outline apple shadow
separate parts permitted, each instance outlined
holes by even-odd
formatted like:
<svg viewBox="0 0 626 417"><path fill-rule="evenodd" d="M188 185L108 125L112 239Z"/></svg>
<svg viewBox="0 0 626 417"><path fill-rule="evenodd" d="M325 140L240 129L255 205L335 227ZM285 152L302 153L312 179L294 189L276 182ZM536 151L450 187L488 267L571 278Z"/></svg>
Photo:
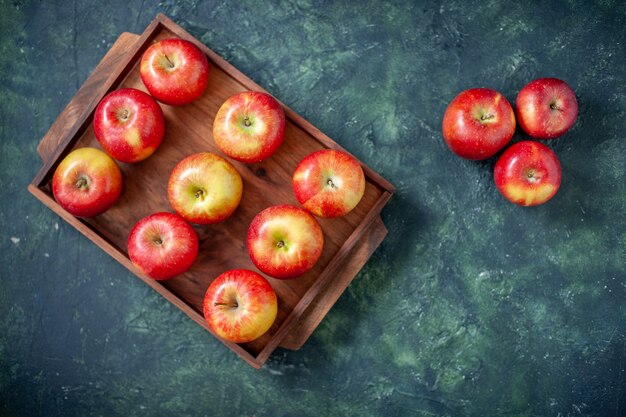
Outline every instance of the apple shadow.
<svg viewBox="0 0 626 417"><path fill-rule="evenodd" d="M355 328L359 327L366 318L371 315L380 294L387 293L394 284L394 277L400 276L414 257L413 245L405 243L414 241L423 221L420 210L405 197L401 192L397 192L381 212L383 222L388 230L388 234L312 334L300 350L295 351L279 348L271 355L263 368L271 373L279 372L286 375L306 362L308 368L328 368L328 363L333 362L337 351L344 351L355 344ZM285 385L293 383L289 378L284 378Z"/></svg>
<svg viewBox="0 0 626 417"><path fill-rule="evenodd" d="M610 169L623 172L624 167L610 165L606 160L608 150L611 145L608 141L615 140L618 134L616 129L617 121L624 116L613 112L594 98L593 91L581 91L577 97L579 105L579 112L577 120L572 129L559 138L543 142L556 153L560 161L562 170L562 180L560 188L554 198L545 205L549 209L546 215L548 219L556 224L566 223L584 226L586 228L600 226L606 222L606 218L612 210L621 210L624 206L611 208L605 204L607 196L614 194L616 185L610 180L611 176Z"/></svg>

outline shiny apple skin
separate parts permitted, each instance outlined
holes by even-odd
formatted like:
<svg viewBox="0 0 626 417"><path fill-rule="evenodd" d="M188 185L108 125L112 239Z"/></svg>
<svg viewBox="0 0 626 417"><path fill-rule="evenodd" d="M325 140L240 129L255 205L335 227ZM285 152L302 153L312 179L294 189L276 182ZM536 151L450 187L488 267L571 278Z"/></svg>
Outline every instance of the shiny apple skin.
<svg viewBox="0 0 626 417"><path fill-rule="evenodd" d="M497 160L494 170L494 181L499 192L509 201L522 206L533 206L545 203L556 194L560 186L562 173L560 163L553 151L541 143L530 141L523 141L514 144L507 148Z"/></svg>
<svg viewBox="0 0 626 417"><path fill-rule="evenodd" d="M132 88L124 88L112 92L105 96L96 108L93 125L96 138L104 150L116 160L127 163L135 163L143 160L152 155L162 142L165 132L165 119L162 111L156 100L149 95L139 90Z"/></svg>
<svg viewBox="0 0 626 417"><path fill-rule="evenodd" d="M199 243L197 234L188 222L178 215L166 212L158 212L145 217L138 221L133 228L128 239L128 253L131 261L137 268L150 277L156 280L164 280L172 278L185 272L192 266L198 254Z"/></svg>
<svg viewBox="0 0 626 417"><path fill-rule="evenodd" d="M240 175L231 163L219 156L208 152L203 152L188 156L177 164L171 172L168 183L168 198L174 210L189 222L199 224L214 224L225 220L233 214L240 202L243 190L243 183Z"/></svg>
<svg viewBox="0 0 626 417"><path fill-rule="evenodd" d="M280 205L267 208L256 215L250 224L247 236L247 248L250 258L258 269L270 276L280 279L292 279L302 275L311 269L317 262L322 254L324 239L322 230L315 218L302 208L289 205Z"/></svg>
<svg viewBox="0 0 626 417"><path fill-rule="evenodd" d="M516 124L515 115L511 106L502 94L494 90L486 88L476 88L463 91L451 101L445 112L442 124L443 137L450 150L462 158L473 160L483 160L494 155L508 144L513 136Z"/></svg>
<svg viewBox="0 0 626 417"><path fill-rule="evenodd" d="M140 65L140 71L141 79L151 95L158 100L166 104L178 106L188 104L202 96L207 87L209 79L210 67L207 57L195 44L182 39L172 38L159 41L151 45L143 54Z"/></svg>
<svg viewBox="0 0 626 417"><path fill-rule="evenodd" d="M297 199L308 211L319 217L331 218L343 216L355 208L361 200L365 191L365 177L362 167L356 159L345 152L334 150L320 150L308 155L299 163L292 177L292 188Z"/></svg>
<svg viewBox="0 0 626 417"><path fill-rule="evenodd" d="M568 84L558 78L541 78L532 81L522 88L516 99L516 108L517 120L521 128L532 137L542 139L552 139L561 136L573 126L578 116L578 103L574 92Z"/></svg>
<svg viewBox="0 0 626 417"><path fill-rule="evenodd" d="M95 148L86 147L77 149L68 154L57 167L52 177L52 190L55 200L67 211L76 217L92 217L103 213L116 203L121 193L123 181L121 171L113 159L104 152Z"/></svg>
<svg viewBox="0 0 626 417"><path fill-rule="evenodd" d="M214 333L219 337L234 343L245 343L259 338L270 329L277 316L277 297L270 283L261 275L253 271L241 269L226 271L216 278L209 286L206 292L203 304L203 312L206 322Z"/></svg>
<svg viewBox="0 0 626 417"><path fill-rule="evenodd" d="M251 91L245 91L232 96L223 103L216 115L213 126L213 136L216 144L225 154L234 159L246 163L257 163L270 157L280 146L284 140L285 130L285 113L278 101L266 93Z"/></svg>

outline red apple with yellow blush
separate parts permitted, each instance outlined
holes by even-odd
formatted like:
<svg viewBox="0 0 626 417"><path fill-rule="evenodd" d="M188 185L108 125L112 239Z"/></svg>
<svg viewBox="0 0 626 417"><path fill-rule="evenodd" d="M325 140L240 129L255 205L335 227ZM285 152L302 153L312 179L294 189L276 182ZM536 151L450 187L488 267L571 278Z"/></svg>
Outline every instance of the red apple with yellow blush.
<svg viewBox="0 0 626 417"><path fill-rule="evenodd" d="M322 253L324 240L322 229L312 215L302 208L289 205L280 205L267 208L255 216L250 224L247 236L247 249L253 263L263 272L272 277L280 279L291 279L302 275L308 271L316 264Z"/></svg>
<svg viewBox="0 0 626 417"><path fill-rule="evenodd" d="M306 209L317 216L329 218L343 216L355 208L363 197L365 189L365 177L362 167L356 159L345 152L327 149L314 152L303 159L296 168L292 178L292 186L297 199Z"/></svg>
<svg viewBox="0 0 626 417"><path fill-rule="evenodd" d="M175 166L170 175L168 183L168 199L175 211L189 222L199 224L214 224L225 220L233 214L240 202L243 190L243 183L240 175L236 169L230 162L218 155L208 152L200 152L186 157Z"/></svg>
<svg viewBox="0 0 626 417"><path fill-rule="evenodd" d="M73 215L79 217L91 217L101 214L115 204L122 192L122 173L112 158L104 152L96 148L86 147L73 150L67 155L56 168L52 180L52 190L54 197L61 207Z"/></svg>
<svg viewBox="0 0 626 417"><path fill-rule="evenodd" d="M522 206L533 206L545 203L557 193L561 182L561 166L556 154L546 146L540 143L532 141L522 141L512 145L505 150L496 162L494 170L494 179L497 189L507 200Z"/></svg>
<svg viewBox="0 0 626 417"><path fill-rule="evenodd" d="M275 292L269 282L261 275L253 271L242 269L236 269L222 273L208 286L203 303L203 313L206 321L212 331L220 338L236 343L244 343L252 341L260 337L270 329L276 318L278 301Z"/></svg>
<svg viewBox="0 0 626 417"><path fill-rule="evenodd" d="M571 128L577 119L578 111L578 106L575 94L571 87L562 80L555 78L541 78L532 81L523 87L516 99L516 106L517 120L521 128L532 137L542 139L551 139L561 136Z"/></svg>
<svg viewBox="0 0 626 417"><path fill-rule="evenodd" d="M511 106L502 94L494 90L486 88L473 88L460 93L451 101L445 112L442 124L443 137L450 150L461 157L473 160L483 160L494 155L508 144L513 136L516 124L515 115Z"/></svg>
<svg viewBox="0 0 626 417"><path fill-rule="evenodd" d="M246 163L256 163L268 158L279 148L284 139L286 122L284 111L279 102L267 93L253 91L244 91L228 98L222 105L216 115L213 126L213 135L215 143L225 154L234 159Z"/></svg>
<svg viewBox="0 0 626 417"><path fill-rule="evenodd" d="M142 56L140 67L140 76L149 93L158 100L166 104L177 106L189 104L202 96L207 87L209 79L210 66L207 57L196 45L189 41L177 38L172 38L159 41L149 46Z"/></svg>
<svg viewBox="0 0 626 417"><path fill-rule="evenodd" d="M138 221L132 229L128 239L128 254L132 263L145 274L156 280L163 280L172 278L185 272L192 266L198 254L199 243L197 234L188 222L176 214L165 212L159 212L145 217Z"/></svg>
<svg viewBox="0 0 626 417"><path fill-rule="evenodd" d="M105 96L96 108L93 125L96 138L104 150L115 159L122 162L131 163L142 161L152 155L161 143L165 132L165 119L162 111L156 100L149 95L139 90L132 88L124 88L112 92Z"/></svg>

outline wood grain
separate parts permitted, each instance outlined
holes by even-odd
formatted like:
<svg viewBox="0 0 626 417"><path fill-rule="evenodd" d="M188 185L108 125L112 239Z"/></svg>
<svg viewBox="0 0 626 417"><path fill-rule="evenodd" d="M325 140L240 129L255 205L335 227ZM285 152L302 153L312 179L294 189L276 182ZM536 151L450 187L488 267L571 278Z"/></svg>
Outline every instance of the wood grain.
<svg viewBox="0 0 626 417"><path fill-rule="evenodd" d="M126 244L129 231L140 218L158 211L172 211L167 198L166 186L169 174L176 163L192 153L207 151L224 156L212 140L212 125L215 114L223 102L234 93L251 89L265 91L162 14L158 15L142 35L122 34L55 122L38 147L45 164L29 187L31 193L207 330L202 314L202 301L207 287L213 279L226 270L236 268L256 269L247 255L245 238L250 221L261 209L278 204L298 204L291 188L291 176L298 162L311 152L325 148L342 148L286 106L287 123L285 141L276 154L261 163L249 165L230 160L244 179L244 192L240 206L231 218L217 225L195 227L200 239L200 253L193 267L184 274L167 281L157 282L137 271L128 259ZM210 80L206 92L200 99L186 106L176 107L160 104L166 118L166 134L162 145L153 156L137 164L118 163L124 175L124 189L119 201L104 214L89 219L79 219L70 215L58 206L51 195L50 178L60 160L72 149L88 146L99 147L93 131L92 121L95 105L109 92L116 88L131 87L146 91L140 79L138 63L142 53L152 42L170 37L180 37L196 43L206 54L211 64ZM318 263L312 270L297 279L285 281L267 277L278 295L279 311L275 323L265 335L255 341L239 345L224 343L254 367L259 368L279 345L295 349L302 345L379 244L387 233L378 214L396 189L362 162L366 176L366 188L364 198L351 213L339 219L318 219L325 236L324 250Z"/></svg>

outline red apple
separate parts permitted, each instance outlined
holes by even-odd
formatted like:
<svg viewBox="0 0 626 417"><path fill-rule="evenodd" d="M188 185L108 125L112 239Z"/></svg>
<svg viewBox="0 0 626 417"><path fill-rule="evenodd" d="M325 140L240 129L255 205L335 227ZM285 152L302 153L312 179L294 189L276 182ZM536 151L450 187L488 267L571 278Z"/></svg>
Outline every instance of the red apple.
<svg viewBox="0 0 626 417"><path fill-rule="evenodd" d="M232 96L223 103L216 115L213 126L213 135L216 145L227 155L232 158L245 163L254 163L259 162L271 156L283 142L285 131L285 114L280 104L271 96L262 92L246 91Z"/></svg>
<svg viewBox="0 0 626 417"><path fill-rule="evenodd" d="M494 155L503 148L511 139L515 130L515 116L511 106L504 96L495 90L484 88L477 88L464 91L457 95L448 106L444 115L442 126L444 139L449 148L456 154L466 159L479 160L485 159Z"/></svg>
<svg viewBox="0 0 626 417"><path fill-rule="evenodd" d="M542 78L532 81L522 88L516 99L516 107L517 119L522 129L529 135L535 138L550 139L560 136L570 129L575 122L578 114L578 105L574 91L562 80L554 78Z"/></svg>
<svg viewBox="0 0 626 417"><path fill-rule="evenodd" d="M211 283L206 292L203 305L203 313L208 325L217 336L235 343L245 343L257 339L269 330L275 320L277 313L277 298L275 292L269 282L261 275L253 271L242 269L226 271L219 276Z"/></svg>
<svg viewBox="0 0 626 417"><path fill-rule="evenodd" d="M556 194L561 182L561 168L558 158L547 146L533 141L524 141L513 144L505 150L496 163L494 170L494 179L497 188L504 197L513 203L524 206L532 206L542 204L549 200Z"/></svg>
<svg viewBox="0 0 626 417"><path fill-rule="evenodd" d="M324 240L322 230L318 223L308 212L301 208L289 205L281 205L267 208L255 216L250 225L247 236L247 249L253 263L263 272L273 277L281 279L291 279L302 275L315 265L322 253Z"/></svg>
<svg viewBox="0 0 626 417"><path fill-rule="evenodd" d="M52 180L52 191L57 202L67 211L75 216L82 217L91 217L102 213L111 207L118 199L122 190L122 173L112 158L99 149L86 147L74 150L65 157L55 170Z"/></svg>
<svg viewBox="0 0 626 417"><path fill-rule="evenodd" d="M151 95L161 102L172 105L182 105L190 103L202 96L208 84L210 68L206 55L193 43L182 39L172 38L159 41L151 45L143 54L140 65L140 77Z"/></svg>
<svg viewBox="0 0 626 417"><path fill-rule="evenodd" d="M138 162L147 158L156 150L161 143L165 132L165 121L163 113L157 102L149 95L139 90L132 88L125 88L111 92L105 96L96 109L93 124L96 137L101 146L107 153L118 161L130 163Z"/></svg>
<svg viewBox="0 0 626 417"><path fill-rule="evenodd" d="M295 171L292 180L293 190L299 202L312 213L321 217L337 217L345 215L358 205L365 191L365 178L362 167L355 158L344 152L333 150L320 150L309 155L300 162Z"/></svg>
<svg viewBox="0 0 626 417"><path fill-rule="evenodd" d="M230 162L219 156L208 152L202 152L187 157L176 165L170 175L168 185L168 196L170 203L176 212L190 222L200 224L211 224L223 221L229 217L239 205L242 195L243 183L240 175Z"/></svg>
<svg viewBox="0 0 626 417"><path fill-rule="evenodd" d="M197 235L193 228L181 217L175 214L164 212L158 212L143 218L136 223L131 232L128 239L128 254L131 261L137 268L150 277L157 280L165 280L181 274L189 269L197 257L199 244Z"/></svg>

